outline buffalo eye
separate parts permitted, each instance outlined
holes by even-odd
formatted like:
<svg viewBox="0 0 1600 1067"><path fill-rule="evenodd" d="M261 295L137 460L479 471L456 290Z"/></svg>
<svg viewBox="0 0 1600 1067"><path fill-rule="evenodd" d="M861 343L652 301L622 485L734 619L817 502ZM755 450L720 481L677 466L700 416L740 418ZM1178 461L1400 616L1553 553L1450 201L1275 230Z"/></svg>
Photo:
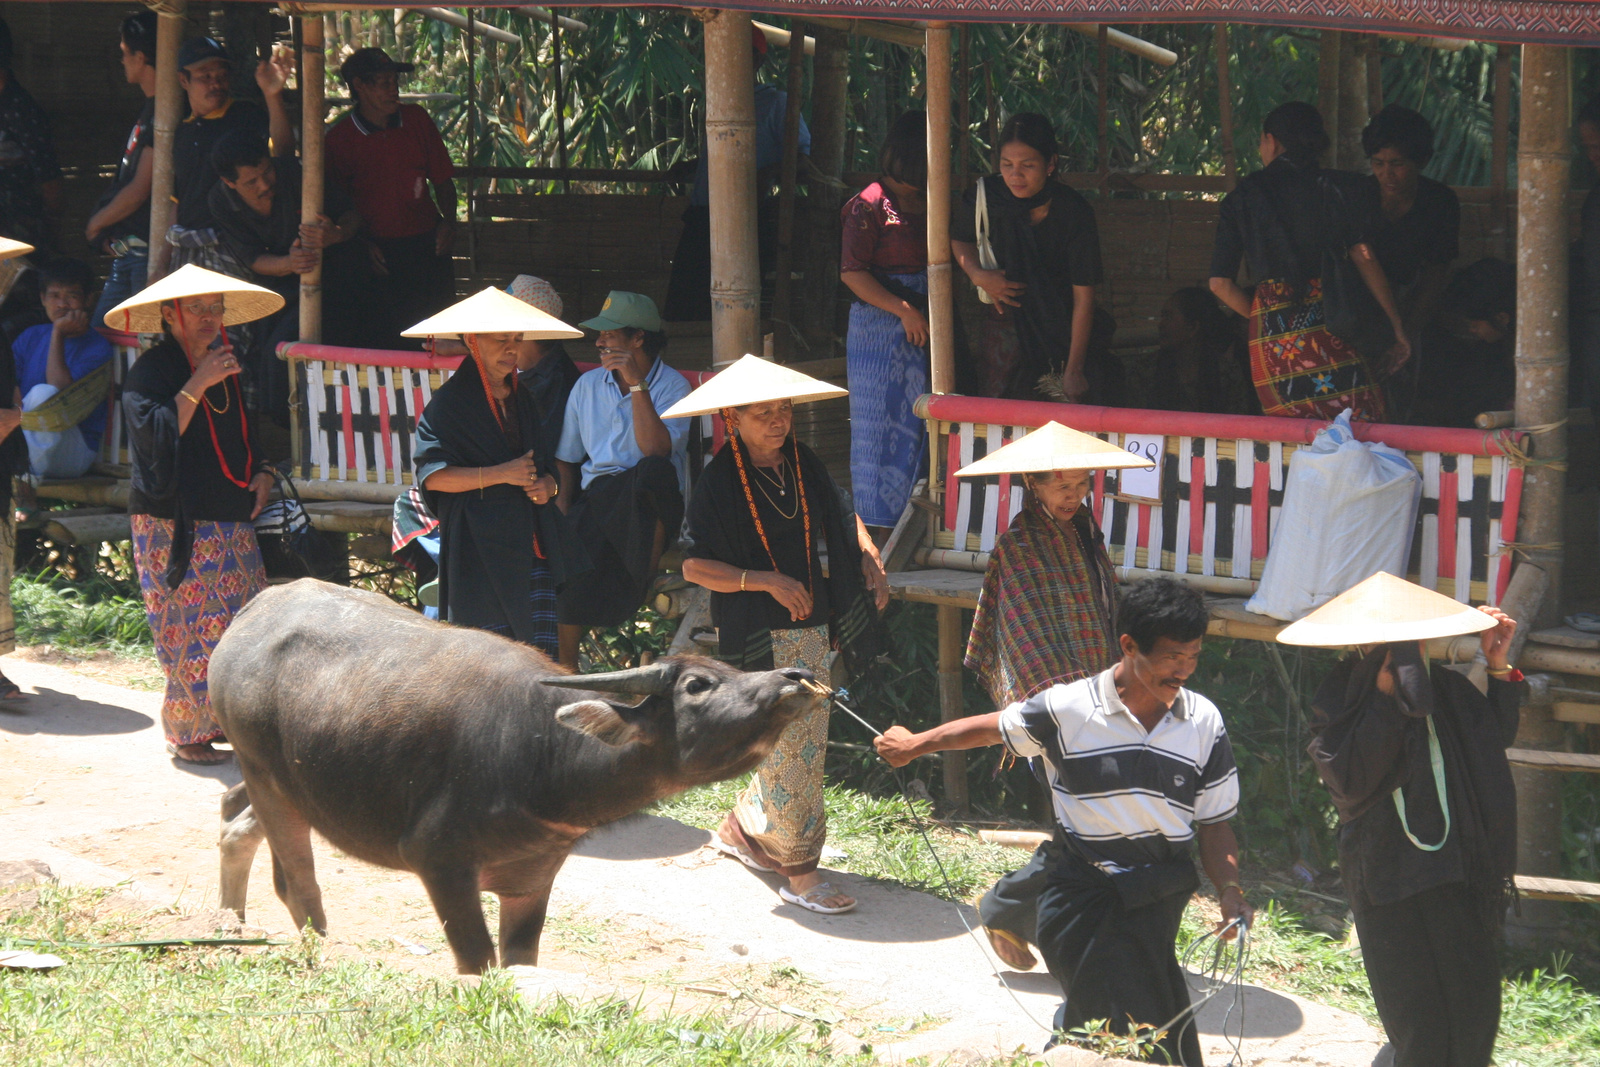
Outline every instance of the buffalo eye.
<svg viewBox="0 0 1600 1067"><path fill-rule="evenodd" d="M702 676L696 676L686 680L685 687L686 692L692 695L702 693L709 690L713 687L713 683L708 679Z"/></svg>

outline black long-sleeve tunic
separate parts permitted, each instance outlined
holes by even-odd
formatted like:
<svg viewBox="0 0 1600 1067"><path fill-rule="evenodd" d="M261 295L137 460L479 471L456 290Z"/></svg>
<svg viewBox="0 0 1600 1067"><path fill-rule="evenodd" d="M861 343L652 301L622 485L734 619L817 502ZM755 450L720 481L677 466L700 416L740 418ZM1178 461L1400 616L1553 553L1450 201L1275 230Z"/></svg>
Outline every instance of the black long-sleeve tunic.
<svg viewBox="0 0 1600 1067"><path fill-rule="evenodd" d="M1416 643L1381 646L1364 657L1348 657L1326 678L1314 701L1314 737L1308 749L1340 815L1339 850L1343 884L1353 904L1391 904L1440 885L1465 881L1496 924L1506 884L1516 866L1516 797L1505 749L1513 743L1518 724L1521 683L1490 679L1487 698L1461 674L1441 666L1425 669ZM1448 836L1433 771L1428 726L1430 714L1438 738L1450 817ZM1375 681L1388 650L1396 683L1393 695L1381 694ZM1406 835L1393 795L1397 788L1403 797L1410 833L1426 846L1444 840L1436 852L1418 848Z"/></svg>

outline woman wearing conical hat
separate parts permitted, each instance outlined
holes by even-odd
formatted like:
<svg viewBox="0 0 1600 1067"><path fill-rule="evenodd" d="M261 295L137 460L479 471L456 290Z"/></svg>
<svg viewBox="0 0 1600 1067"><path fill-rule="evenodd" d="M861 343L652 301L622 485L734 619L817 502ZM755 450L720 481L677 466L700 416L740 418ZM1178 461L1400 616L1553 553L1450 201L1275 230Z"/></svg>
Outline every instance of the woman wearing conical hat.
<svg viewBox="0 0 1600 1067"><path fill-rule="evenodd" d="M1115 626L1116 576L1088 502L1094 469L1148 466L1149 461L1085 433L1051 422L957 472L960 477L1019 474L1026 490L1024 506L991 551L965 654L965 665L979 676L998 709L1023 701L1054 685L1100 673L1120 659ZM1047 877L1046 855L1042 846L1026 865L998 880L979 902L980 917L995 953L1010 966L1027 971L1037 963L1028 946L1036 941L1037 900Z"/></svg>
<svg viewBox="0 0 1600 1067"><path fill-rule="evenodd" d="M132 456L129 503L135 563L158 657L167 680L161 718L170 753L182 761L205 764L223 762L229 757L212 746L223 734L212 716L206 678L209 657L232 618L266 583L252 521L265 504L274 481L243 403L239 364L223 328L268 316L283 306L283 298L269 290L188 264L107 312L105 325L124 332L166 334L134 363L123 386L122 404Z"/></svg>
<svg viewBox="0 0 1600 1067"><path fill-rule="evenodd" d="M0 656L15 649L14 617L10 597L11 582L15 563L15 525L11 497L12 475L28 473L28 456L24 436L19 430L22 414L16 383L14 363L8 352L0 360L0 405L8 405L0 408ZM0 261L27 255L35 249L30 245L0 236ZM24 695L17 684L0 672L0 699L15 699Z"/></svg>
<svg viewBox="0 0 1600 1067"><path fill-rule="evenodd" d="M1517 733L1523 676L1506 659L1517 623L1495 607L1472 608L1381 571L1285 629L1277 640L1300 645L1354 648L1322 684L1314 700L1312 757L1339 813L1339 863L1376 1005L1394 1052L1394 1067L1487 1067L1492 1057L1501 1009L1499 938L1516 861L1516 794L1505 752ZM1487 696L1457 671L1427 663L1424 640L1477 632L1488 669Z"/></svg>
<svg viewBox="0 0 1600 1067"><path fill-rule="evenodd" d="M888 585L871 538L822 463L792 432L794 403L842 396L846 391L748 354L663 413L663 419L721 412L729 429L728 440L700 475L687 509L690 547L685 550L683 577L712 591L711 607L723 660L747 670L805 666L825 685L831 685L830 668L835 650L856 668L871 662L882 648L876 617L888 603ZM784 901L824 915L852 911L857 902L825 880L817 869L826 835L823 778L830 706L825 704L789 726L773 751L758 768L717 831L712 844L752 868L782 874L789 882L778 891ZM824 575L819 551L825 543L830 566Z"/></svg>
<svg viewBox="0 0 1600 1067"><path fill-rule="evenodd" d="M553 658L557 653L556 589L560 576L560 518L552 503L559 489L537 402L517 376L519 347L525 339L580 337L582 332L500 290L489 287L404 331L407 337L459 336L471 355L433 396L418 423L415 470L425 503L440 522L439 615L455 624L488 630L536 647Z"/></svg>

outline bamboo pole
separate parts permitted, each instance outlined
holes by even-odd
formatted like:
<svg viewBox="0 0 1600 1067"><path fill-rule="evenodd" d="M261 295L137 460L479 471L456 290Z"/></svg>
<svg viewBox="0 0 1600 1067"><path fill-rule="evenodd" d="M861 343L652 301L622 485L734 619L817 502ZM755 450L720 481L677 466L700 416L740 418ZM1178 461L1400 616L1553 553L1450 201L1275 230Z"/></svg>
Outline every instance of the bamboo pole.
<svg viewBox="0 0 1600 1067"><path fill-rule="evenodd" d="M302 209L301 218L304 223L316 224L324 209L325 159L325 49L325 17L321 15L301 16L301 24L301 56L299 85L302 111ZM300 275L299 337L301 341L318 342L322 336L323 301L322 296L323 254L319 252L315 266L312 271Z"/></svg>
<svg viewBox="0 0 1600 1067"><path fill-rule="evenodd" d="M957 54L957 85L956 127L957 131L955 169L955 178L958 188L965 188L970 170L971 80L970 55L970 26L964 22L960 27Z"/></svg>
<svg viewBox="0 0 1600 1067"><path fill-rule="evenodd" d="M798 180L799 136L805 57L803 48L790 47L788 53L784 139L780 181L777 244L774 257L775 275L771 316L774 330L775 357L778 362L789 362L793 355L796 331L792 321L794 223Z"/></svg>
<svg viewBox="0 0 1600 1067"><path fill-rule="evenodd" d="M714 367L726 366L748 353L761 352L760 273L758 252L753 53L749 14L743 12L725 10L706 12L705 32L706 128L712 271L711 286Z"/></svg>
<svg viewBox="0 0 1600 1067"><path fill-rule="evenodd" d="M1367 41L1365 63L1367 82L1367 119L1374 116L1384 108L1384 94L1382 72L1382 62L1384 55L1382 48L1376 41Z"/></svg>
<svg viewBox="0 0 1600 1067"><path fill-rule="evenodd" d="M1237 156L1234 135L1234 122L1231 78L1229 28L1226 23L1219 23L1215 29L1215 41L1219 110L1219 123L1224 165L1224 174L1231 182L1237 179Z"/></svg>
<svg viewBox="0 0 1600 1067"><path fill-rule="evenodd" d="M474 8L467 8L464 25L466 31L465 40L467 69L467 161L469 165L476 165L477 98L476 25ZM479 271L478 266L475 204L476 178L468 177L466 184L466 208L469 258L470 271L476 284Z"/></svg>
<svg viewBox="0 0 1600 1067"><path fill-rule="evenodd" d="M930 390L936 393L953 391L955 381L954 346L954 298L949 227L951 206L951 30L947 23L930 23L926 31L927 117L927 211L926 220L931 371Z"/></svg>
<svg viewBox="0 0 1600 1067"><path fill-rule="evenodd" d="M164 238L175 216L174 193L173 144L183 105L183 95L178 76L177 58L183 35L185 0L168 0L158 11L157 68L150 219L148 281L154 283L166 274L171 260L171 248Z"/></svg>
<svg viewBox="0 0 1600 1067"><path fill-rule="evenodd" d="M1339 119L1340 55L1343 35L1339 31L1323 30L1320 35L1318 62L1318 109L1323 119L1326 134L1335 153L1330 162L1337 166L1337 146L1339 142Z"/></svg>
<svg viewBox="0 0 1600 1067"><path fill-rule="evenodd" d="M1570 49L1554 46L1524 45L1518 157L1517 237L1516 416L1519 426L1551 425L1551 429L1533 437L1534 462L1526 470L1517 539L1529 545L1524 559L1548 573L1552 594L1526 624L1551 625L1559 615L1562 563L1564 470L1568 397L1568 225L1566 205L1570 181ZM1561 848L1561 783L1555 772L1519 767L1514 772L1518 796L1518 872L1538 876L1559 876ZM1550 748L1559 743L1562 727L1553 721L1548 699L1524 704L1517 739L1518 748ZM1560 918L1550 906L1528 903L1510 925L1521 940L1547 940Z"/></svg>
<svg viewBox="0 0 1600 1067"><path fill-rule="evenodd" d="M962 670L964 642L962 629L963 613L959 607L941 605L937 609L939 656L939 685L941 722L949 722L965 716ZM953 809L964 812L969 806L966 752L952 751L943 754L944 797ZM930 43L934 33L934 27L929 27Z"/></svg>
<svg viewBox="0 0 1600 1067"><path fill-rule="evenodd" d="M1508 188L1510 153L1510 119L1512 88L1512 45L1500 44L1497 49L1494 70L1490 180L1491 191L1489 228L1491 252L1503 258L1510 258L1511 250Z"/></svg>
<svg viewBox="0 0 1600 1067"><path fill-rule="evenodd" d="M555 100L558 167L564 172L568 169L568 155L565 120L565 100L562 67L562 22L552 14L552 68ZM563 193L570 193L570 180L563 178Z"/></svg>
<svg viewBox="0 0 1600 1067"><path fill-rule="evenodd" d="M1178 57L1176 53L1118 30L1112 29L1102 24L1066 24L1065 28L1082 35L1092 37L1104 43L1161 66L1168 67L1175 65Z"/></svg>

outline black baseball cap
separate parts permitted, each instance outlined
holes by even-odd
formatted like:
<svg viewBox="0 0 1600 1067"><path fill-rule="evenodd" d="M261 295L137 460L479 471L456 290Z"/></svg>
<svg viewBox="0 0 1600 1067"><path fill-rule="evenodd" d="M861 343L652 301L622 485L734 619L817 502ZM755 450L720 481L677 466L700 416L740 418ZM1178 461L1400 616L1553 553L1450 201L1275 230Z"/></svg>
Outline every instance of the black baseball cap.
<svg viewBox="0 0 1600 1067"><path fill-rule="evenodd" d="M366 47L355 51L341 64L340 73L341 78L348 86L356 77L367 77L384 73L409 73L415 70L415 64L397 62L390 58L383 49L376 47Z"/></svg>
<svg viewBox="0 0 1600 1067"><path fill-rule="evenodd" d="M201 62L212 59L219 59L231 66L231 59L221 44L213 38L204 36L187 39L180 47L178 65L180 70L185 70Z"/></svg>

